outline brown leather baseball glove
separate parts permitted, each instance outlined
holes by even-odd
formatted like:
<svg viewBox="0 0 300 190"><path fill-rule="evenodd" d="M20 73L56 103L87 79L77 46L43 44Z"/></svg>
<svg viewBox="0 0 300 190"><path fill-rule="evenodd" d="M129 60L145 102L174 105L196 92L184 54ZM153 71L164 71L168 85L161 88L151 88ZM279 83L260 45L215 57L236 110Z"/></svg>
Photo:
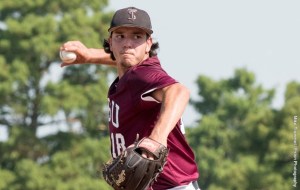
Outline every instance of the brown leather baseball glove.
<svg viewBox="0 0 300 190"><path fill-rule="evenodd" d="M104 179L116 190L143 190L152 185L153 182L157 179L158 175L162 172L163 168L166 163L168 153L168 149L163 145L149 138L144 138L138 141L138 136L136 142L130 146L124 151L116 158L111 160L104 164L103 173ZM153 160L151 159L145 158L141 155L142 151L153 154L154 158Z"/></svg>

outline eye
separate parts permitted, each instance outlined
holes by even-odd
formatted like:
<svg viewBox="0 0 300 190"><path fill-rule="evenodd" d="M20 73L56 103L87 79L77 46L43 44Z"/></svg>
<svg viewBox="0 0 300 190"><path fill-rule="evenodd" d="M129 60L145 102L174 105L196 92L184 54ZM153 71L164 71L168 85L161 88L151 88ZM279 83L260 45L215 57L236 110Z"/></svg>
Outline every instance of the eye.
<svg viewBox="0 0 300 190"><path fill-rule="evenodd" d="M142 37L142 35L136 34L135 36L134 34L134 39L141 39Z"/></svg>
<svg viewBox="0 0 300 190"><path fill-rule="evenodd" d="M124 35L120 34L118 34L114 37L117 39L121 39L124 38Z"/></svg>

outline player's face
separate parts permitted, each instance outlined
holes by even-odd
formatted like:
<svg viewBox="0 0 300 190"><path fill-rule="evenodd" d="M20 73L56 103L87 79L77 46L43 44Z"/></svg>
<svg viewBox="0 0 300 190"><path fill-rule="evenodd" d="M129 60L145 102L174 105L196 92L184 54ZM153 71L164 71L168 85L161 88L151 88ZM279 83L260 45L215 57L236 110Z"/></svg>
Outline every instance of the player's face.
<svg viewBox="0 0 300 190"><path fill-rule="evenodd" d="M114 55L118 64L122 67L121 68L126 70L130 67L135 65L141 62L149 57L148 53L150 50L152 44L152 40L151 38L147 38L147 35L145 31L141 29L137 28L129 27L122 27L114 30L110 39L110 48Z"/></svg>

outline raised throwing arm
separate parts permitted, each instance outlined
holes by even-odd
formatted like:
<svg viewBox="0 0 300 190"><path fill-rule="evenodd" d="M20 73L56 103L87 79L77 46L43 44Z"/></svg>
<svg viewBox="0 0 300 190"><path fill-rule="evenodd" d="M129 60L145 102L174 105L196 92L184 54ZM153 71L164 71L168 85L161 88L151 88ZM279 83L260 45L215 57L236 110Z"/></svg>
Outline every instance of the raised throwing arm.
<svg viewBox="0 0 300 190"><path fill-rule="evenodd" d="M110 55L105 52L104 49L88 48L81 42L79 41L69 41L65 43L60 47L60 50L63 50L72 52L76 53L77 57L75 61L71 63L62 63L61 65L62 67L77 64L100 64L114 66L116 65L115 61L113 61L110 57Z"/></svg>

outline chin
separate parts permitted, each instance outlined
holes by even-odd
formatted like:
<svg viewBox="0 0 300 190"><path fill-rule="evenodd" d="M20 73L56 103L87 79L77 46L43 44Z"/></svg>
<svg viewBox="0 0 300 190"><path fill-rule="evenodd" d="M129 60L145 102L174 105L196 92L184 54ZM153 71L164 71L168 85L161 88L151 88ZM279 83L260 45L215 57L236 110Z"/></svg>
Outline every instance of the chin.
<svg viewBox="0 0 300 190"><path fill-rule="evenodd" d="M126 60L122 60L121 63L122 67L128 68L134 65L135 65L132 61Z"/></svg>

